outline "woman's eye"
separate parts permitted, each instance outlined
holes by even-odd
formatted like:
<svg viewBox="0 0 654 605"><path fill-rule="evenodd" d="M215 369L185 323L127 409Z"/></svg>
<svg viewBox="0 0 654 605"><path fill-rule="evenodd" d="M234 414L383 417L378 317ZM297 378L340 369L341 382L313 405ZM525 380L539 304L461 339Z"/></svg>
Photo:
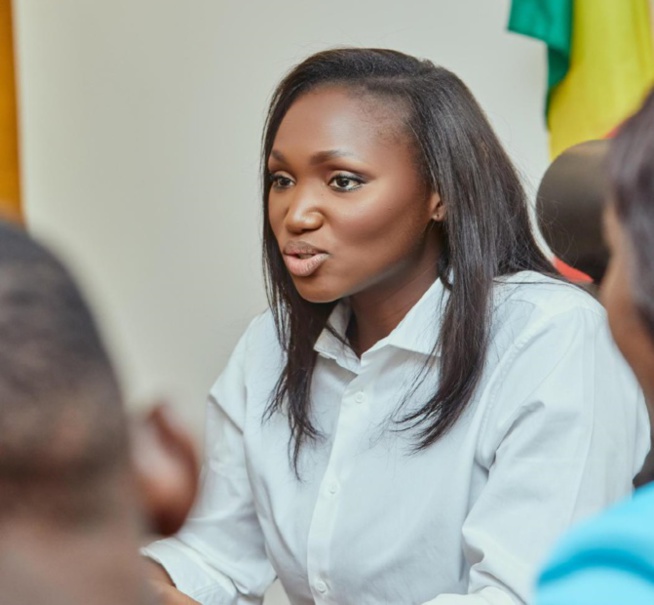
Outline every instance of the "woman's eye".
<svg viewBox="0 0 654 605"><path fill-rule="evenodd" d="M284 175L275 174L270 175L270 180L272 188L277 189L286 189L290 187L293 183L292 179Z"/></svg>
<svg viewBox="0 0 654 605"><path fill-rule="evenodd" d="M329 185L335 189L341 191L351 191L359 188L363 183L362 179L349 175L337 175L331 179Z"/></svg>

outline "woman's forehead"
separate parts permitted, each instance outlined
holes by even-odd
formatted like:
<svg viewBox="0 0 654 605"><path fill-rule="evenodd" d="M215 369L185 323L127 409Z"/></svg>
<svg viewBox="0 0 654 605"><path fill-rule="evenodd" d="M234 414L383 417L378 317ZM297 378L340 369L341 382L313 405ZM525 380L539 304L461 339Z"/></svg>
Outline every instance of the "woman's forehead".
<svg viewBox="0 0 654 605"><path fill-rule="evenodd" d="M319 137L336 141L356 139L372 140L377 143L381 139L390 139L396 143L399 136L404 136L405 115L398 104L386 98L340 86L319 88L302 95L293 103L282 120L275 138L276 145L296 137Z"/></svg>

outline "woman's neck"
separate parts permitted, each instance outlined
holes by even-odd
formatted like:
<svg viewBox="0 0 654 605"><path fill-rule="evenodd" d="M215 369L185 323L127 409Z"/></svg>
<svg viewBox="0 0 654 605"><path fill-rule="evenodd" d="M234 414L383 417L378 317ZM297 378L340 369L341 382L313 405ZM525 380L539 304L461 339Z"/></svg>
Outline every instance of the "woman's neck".
<svg viewBox="0 0 654 605"><path fill-rule="evenodd" d="M408 281L404 280L395 287L388 287L381 291L372 288L363 293L352 296L349 301L352 312L352 318L348 327L347 336L353 350L359 356L369 349L392 332L431 286L437 278L437 269L435 265L420 272Z"/></svg>

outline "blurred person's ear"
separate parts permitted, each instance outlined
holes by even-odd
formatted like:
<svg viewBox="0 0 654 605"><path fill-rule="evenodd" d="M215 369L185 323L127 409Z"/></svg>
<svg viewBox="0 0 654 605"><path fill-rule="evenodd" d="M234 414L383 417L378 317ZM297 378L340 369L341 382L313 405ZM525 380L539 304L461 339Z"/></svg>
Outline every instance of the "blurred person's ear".
<svg viewBox="0 0 654 605"><path fill-rule="evenodd" d="M145 520L151 532L166 536L175 533L184 522L194 501L198 489L199 459L191 434L175 419L167 406L159 404L155 406L142 418L134 422L132 429L132 456L138 491Z"/></svg>

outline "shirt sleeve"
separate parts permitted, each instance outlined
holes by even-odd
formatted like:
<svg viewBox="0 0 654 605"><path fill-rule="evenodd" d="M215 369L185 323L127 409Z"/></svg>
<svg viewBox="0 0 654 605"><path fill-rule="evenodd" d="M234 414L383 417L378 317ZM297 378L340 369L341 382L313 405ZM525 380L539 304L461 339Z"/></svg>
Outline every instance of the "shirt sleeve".
<svg viewBox="0 0 654 605"><path fill-rule="evenodd" d="M500 364L488 388L488 407L477 453L477 461L487 474L487 482L469 512L462 529L465 558L470 566L468 595L441 595L424 605L512 605L530 602L535 573L554 541L575 520L589 515L622 497L631 490L631 482L649 447L649 425L643 398L634 378L612 342L603 313L578 307L532 326L526 333L518 335L510 353Z"/></svg>
<svg viewBox="0 0 654 605"><path fill-rule="evenodd" d="M275 574L266 556L262 531L256 513L245 462L243 434L246 399L245 368L247 353L248 330L238 343L225 369L211 390L207 406L205 453L198 500L184 526L176 536L153 543L143 550L144 554L161 564L166 570L178 589L204 605L244 605L260 604L266 589L275 580Z"/></svg>

